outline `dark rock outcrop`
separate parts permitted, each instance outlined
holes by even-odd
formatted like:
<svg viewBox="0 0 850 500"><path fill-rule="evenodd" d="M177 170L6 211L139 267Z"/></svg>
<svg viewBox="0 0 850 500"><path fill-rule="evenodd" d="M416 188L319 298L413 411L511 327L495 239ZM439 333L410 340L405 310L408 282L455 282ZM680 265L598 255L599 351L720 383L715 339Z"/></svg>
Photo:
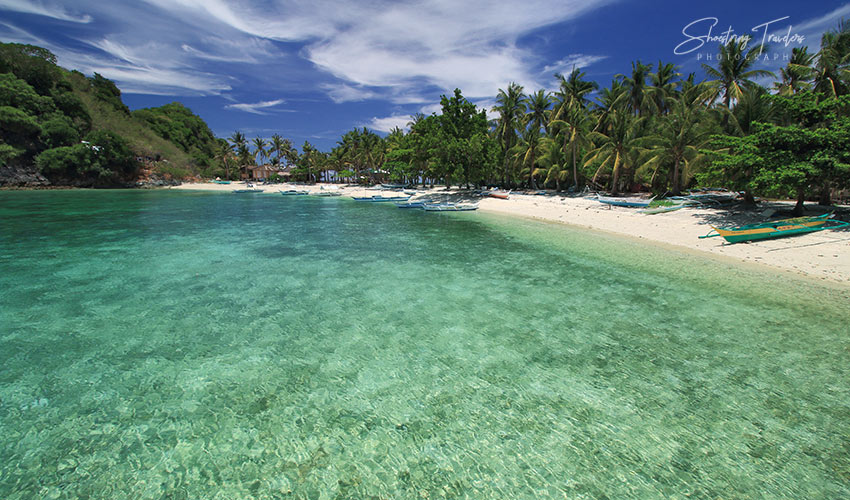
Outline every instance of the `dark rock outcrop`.
<svg viewBox="0 0 850 500"><path fill-rule="evenodd" d="M0 187L43 187L50 186L51 182L39 172L35 166L23 167L25 166L0 166Z"/></svg>

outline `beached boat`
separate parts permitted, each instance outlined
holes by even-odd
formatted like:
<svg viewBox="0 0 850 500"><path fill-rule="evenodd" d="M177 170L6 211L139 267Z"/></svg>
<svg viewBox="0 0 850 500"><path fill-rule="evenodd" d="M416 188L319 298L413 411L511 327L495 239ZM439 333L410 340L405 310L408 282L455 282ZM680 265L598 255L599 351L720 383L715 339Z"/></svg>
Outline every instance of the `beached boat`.
<svg viewBox="0 0 850 500"><path fill-rule="evenodd" d="M263 189L255 188L248 188L244 189L238 189L231 191L236 194L253 193L260 193L264 191Z"/></svg>
<svg viewBox="0 0 850 500"><path fill-rule="evenodd" d="M635 198L626 198L608 197L597 195L596 200L602 203L614 206L629 207L648 207L649 205L655 197L649 199Z"/></svg>
<svg viewBox="0 0 850 500"><path fill-rule="evenodd" d="M674 200L695 202L706 205L722 205L735 202L739 197L739 193L724 191L691 191L688 195L672 196L668 198Z"/></svg>
<svg viewBox="0 0 850 500"><path fill-rule="evenodd" d="M367 202L405 202L409 200L410 196L384 197L385 196L375 195L377 196L365 197L353 197L354 201Z"/></svg>
<svg viewBox="0 0 850 500"><path fill-rule="evenodd" d="M675 211L681 209L691 204L687 202L683 202L683 203L666 206L660 206L649 208L642 210L638 211L638 213L645 214L657 214L670 212Z"/></svg>
<svg viewBox="0 0 850 500"><path fill-rule="evenodd" d="M335 197L340 196L343 194L342 193L335 191L321 191L314 193L315 196L326 197Z"/></svg>
<svg viewBox="0 0 850 500"><path fill-rule="evenodd" d="M700 239L720 236L730 243L768 239L790 236L846 226L850 223L841 221L833 221L839 224L827 226L831 213L827 213L819 216L800 217L746 225L735 228L719 228L712 226L712 231L705 235L699 237Z"/></svg>
<svg viewBox="0 0 850 500"><path fill-rule="evenodd" d="M491 197L497 198L500 199L509 199L510 191L505 192L501 191L491 191L487 194Z"/></svg>
<svg viewBox="0 0 850 500"><path fill-rule="evenodd" d="M309 192L305 190L279 190L280 194L285 196L294 195L305 195L309 194Z"/></svg>
<svg viewBox="0 0 850 500"><path fill-rule="evenodd" d="M218 184L222 184L227 185L231 184L231 181L215 180L214 183Z"/></svg>
<svg viewBox="0 0 850 500"><path fill-rule="evenodd" d="M425 211L436 211L440 212L445 211L471 211L479 209L477 205L465 205L453 204L450 203L446 204L427 204L421 208Z"/></svg>

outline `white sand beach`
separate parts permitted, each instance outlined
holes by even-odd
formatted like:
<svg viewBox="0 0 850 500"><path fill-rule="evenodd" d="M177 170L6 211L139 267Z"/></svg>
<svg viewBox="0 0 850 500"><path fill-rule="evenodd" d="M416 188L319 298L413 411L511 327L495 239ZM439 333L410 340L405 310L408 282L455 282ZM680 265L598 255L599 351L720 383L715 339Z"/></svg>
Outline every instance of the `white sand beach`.
<svg viewBox="0 0 850 500"><path fill-rule="evenodd" d="M413 199L424 199L472 202L478 202L480 210L490 212L567 224L644 240L652 243L669 245L744 262L769 266L789 272L822 280L850 285L850 230L827 230L792 237L746 243L728 244L721 238L698 239L712 230L710 225L733 226L768 220L761 212L769 207L764 205L755 210L745 210L738 208L685 208L674 212L652 215L638 213L638 209L606 206L592 199L568 196L551 192L546 195L535 195L512 193L507 200L476 196L467 191L436 187L432 189L418 189ZM210 183L187 183L169 189L230 191L245 187L244 183L235 182L229 185ZM281 185L257 186L265 190L261 195L273 194L279 196L278 190L295 189L315 192L325 189L339 189L338 185ZM344 196L372 196L379 192L359 187L345 187L340 189ZM768 206L772 209L791 209L794 204L775 201ZM810 212L822 213L830 209L811 207Z"/></svg>

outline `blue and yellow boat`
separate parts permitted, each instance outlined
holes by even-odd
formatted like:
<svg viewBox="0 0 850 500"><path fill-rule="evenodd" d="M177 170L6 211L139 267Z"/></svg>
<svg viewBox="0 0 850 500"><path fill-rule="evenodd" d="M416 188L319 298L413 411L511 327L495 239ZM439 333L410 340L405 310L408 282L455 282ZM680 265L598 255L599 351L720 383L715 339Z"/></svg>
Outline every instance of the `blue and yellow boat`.
<svg viewBox="0 0 850 500"><path fill-rule="evenodd" d="M837 225L826 225L833 213L827 213L822 215L792 218L742 226L735 228L719 228L711 226L713 230L699 239L720 236L730 243L776 238L808 233L850 225L848 222L836 221Z"/></svg>

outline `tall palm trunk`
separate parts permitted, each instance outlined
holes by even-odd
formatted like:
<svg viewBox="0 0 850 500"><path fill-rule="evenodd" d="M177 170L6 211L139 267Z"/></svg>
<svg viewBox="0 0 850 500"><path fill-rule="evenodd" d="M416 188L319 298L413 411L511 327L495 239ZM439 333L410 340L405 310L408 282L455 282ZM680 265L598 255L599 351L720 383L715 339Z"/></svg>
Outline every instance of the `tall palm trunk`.
<svg viewBox="0 0 850 500"><path fill-rule="evenodd" d="M578 181L577 162L576 158L577 154L577 146L576 141L573 141L572 148L571 146L572 152L572 163L573 169L574 185L576 192L578 189Z"/></svg>
<svg viewBox="0 0 850 500"><path fill-rule="evenodd" d="M621 162L621 156L619 150L615 155L614 165L613 167L612 194L615 195L619 193L619 181Z"/></svg>
<svg viewBox="0 0 850 500"><path fill-rule="evenodd" d="M677 156L674 161L673 177L672 182L672 192L674 196L680 195L680 190L679 181L680 175L679 171L680 165L680 160L678 156Z"/></svg>

